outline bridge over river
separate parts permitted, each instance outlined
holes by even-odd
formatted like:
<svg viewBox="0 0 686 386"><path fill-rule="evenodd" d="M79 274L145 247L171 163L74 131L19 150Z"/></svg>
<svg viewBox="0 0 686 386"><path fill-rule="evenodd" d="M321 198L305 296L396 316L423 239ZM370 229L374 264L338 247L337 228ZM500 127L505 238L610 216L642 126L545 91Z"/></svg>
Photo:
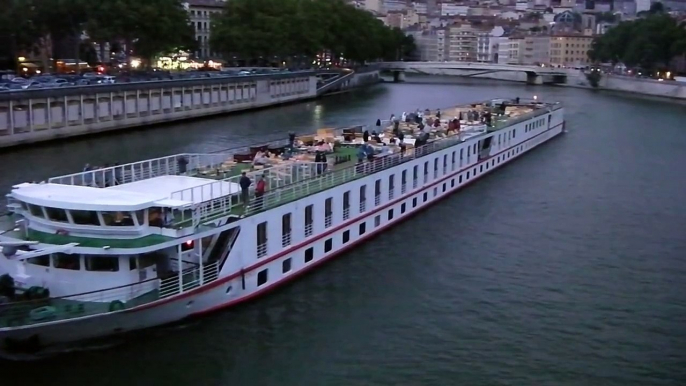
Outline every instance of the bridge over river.
<svg viewBox="0 0 686 386"><path fill-rule="evenodd" d="M397 62L384 62L379 65L382 70L393 72L395 82L403 82L406 71L428 75L453 75L471 77L476 77L488 74L505 72L526 74L526 82L530 84L549 84L566 83L567 78L567 74L564 70L548 67L543 67L531 65L517 65L475 62L431 62L427 61L417 62L409 62L401 61Z"/></svg>

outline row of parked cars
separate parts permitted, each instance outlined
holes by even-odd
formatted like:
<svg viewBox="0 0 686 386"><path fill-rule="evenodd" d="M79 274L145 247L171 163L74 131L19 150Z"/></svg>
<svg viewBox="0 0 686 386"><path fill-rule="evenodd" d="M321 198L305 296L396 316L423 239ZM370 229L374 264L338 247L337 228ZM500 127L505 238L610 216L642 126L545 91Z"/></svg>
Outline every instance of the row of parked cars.
<svg viewBox="0 0 686 386"><path fill-rule="evenodd" d="M159 71L135 72L117 75L108 75L96 73L87 73L80 75L57 75L41 74L29 78L17 77L10 79L0 79L0 92L5 92L78 86L86 86L91 85L171 80L194 79L236 76L263 75L290 71L286 69L271 69L261 68L257 69L233 69L218 71L189 71L181 72Z"/></svg>
<svg viewBox="0 0 686 386"><path fill-rule="evenodd" d="M82 75L51 75L47 74L37 75L29 78L19 77L15 77L11 79L4 79L0 80L0 92L5 91L17 91L75 86L83 86L95 84L112 84L117 82L116 77L112 76L95 73L87 73Z"/></svg>

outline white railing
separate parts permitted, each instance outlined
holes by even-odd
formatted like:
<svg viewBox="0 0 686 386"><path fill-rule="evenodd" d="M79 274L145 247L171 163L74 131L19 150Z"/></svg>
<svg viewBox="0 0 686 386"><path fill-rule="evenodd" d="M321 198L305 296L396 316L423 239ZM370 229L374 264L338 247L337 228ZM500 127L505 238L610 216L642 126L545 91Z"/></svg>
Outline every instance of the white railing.
<svg viewBox="0 0 686 386"><path fill-rule="evenodd" d="M313 224L309 223L311 224L306 224L304 230L305 237L307 237L312 236L313 232Z"/></svg>
<svg viewBox="0 0 686 386"><path fill-rule="evenodd" d="M390 188L388 193L389 199L390 200L392 200L394 197L394 189L392 188Z"/></svg>
<svg viewBox="0 0 686 386"><path fill-rule="evenodd" d="M382 195L379 194L375 195L375 201L374 199L375 205L375 206L379 206L381 202L381 196Z"/></svg>
<svg viewBox="0 0 686 386"><path fill-rule="evenodd" d="M290 245L291 245L292 239L292 232L289 231L288 233L282 235L282 247L286 247Z"/></svg>
<svg viewBox="0 0 686 386"><path fill-rule="evenodd" d="M360 203L359 210L360 208L360 213L364 213L366 210L366 201L361 201Z"/></svg>
<svg viewBox="0 0 686 386"><path fill-rule="evenodd" d="M332 224L332 214L326 214L325 217L325 228L327 228L331 226Z"/></svg>
<svg viewBox="0 0 686 386"><path fill-rule="evenodd" d="M416 189L418 186L418 179L416 178L414 179L413 180L413 189Z"/></svg>
<svg viewBox="0 0 686 386"><path fill-rule="evenodd" d="M180 281L178 273L159 281L159 289L158 296L160 299L165 298L179 294L217 280L219 273L218 262L213 262L202 267L202 274L200 266L182 271L181 279Z"/></svg>
<svg viewBox="0 0 686 386"><path fill-rule="evenodd" d="M258 244L257 247L257 256L258 258L263 257L267 255L267 242L263 242L265 243Z"/></svg>
<svg viewBox="0 0 686 386"><path fill-rule="evenodd" d="M407 190L407 185L406 183L402 183L401 186L401 194L405 194Z"/></svg>
<svg viewBox="0 0 686 386"><path fill-rule="evenodd" d="M174 226L185 226L189 225L196 226L204 222L233 213L235 207L241 206L244 213L246 208L241 199L240 180L242 176L238 175L226 179L211 181L202 185L178 191L172 193L171 198L183 201L192 202L194 207L192 219L184 217L177 217ZM266 183L266 191L271 192L281 192L283 187L296 186L305 181L311 181L318 176L325 175L326 163L301 161L292 161L283 164L257 170L246 171L246 175L252 182L249 193L253 202L248 204L253 205L253 210L258 210L263 206L259 205L255 206L254 189L258 178L263 178Z"/></svg>
<svg viewBox="0 0 686 386"><path fill-rule="evenodd" d="M343 220L348 220L350 217L350 209L349 207L345 207L343 210Z"/></svg>
<svg viewBox="0 0 686 386"><path fill-rule="evenodd" d="M322 191L330 188L395 166L453 146L464 141L465 137L470 139L475 138L474 133L462 133L460 134L442 138L417 148L410 149L403 154L399 153L377 158L373 161L337 170L328 171L321 174L317 173L317 165L313 163L308 163L310 168L308 174L312 174L312 166L316 172L308 179L302 173L295 183L265 192L261 205L248 207L243 214L247 216L284 204L290 201ZM526 118L516 119L519 121L543 114L562 107L560 105L551 105L546 108L538 109L528 114L523 114ZM424 173L424 183L428 183L429 175ZM374 197L378 206L381 197ZM415 182L415 189L418 184Z"/></svg>
<svg viewBox="0 0 686 386"><path fill-rule="evenodd" d="M219 165L228 159L233 157L233 153L229 154L199 154L185 153L126 164L106 167L99 167L95 169L67 175L50 178L48 183L101 187L109 186L133 182L161 176L184 174L199 170L208 166ZM186 173L182 173L185 168Z"/></svg>

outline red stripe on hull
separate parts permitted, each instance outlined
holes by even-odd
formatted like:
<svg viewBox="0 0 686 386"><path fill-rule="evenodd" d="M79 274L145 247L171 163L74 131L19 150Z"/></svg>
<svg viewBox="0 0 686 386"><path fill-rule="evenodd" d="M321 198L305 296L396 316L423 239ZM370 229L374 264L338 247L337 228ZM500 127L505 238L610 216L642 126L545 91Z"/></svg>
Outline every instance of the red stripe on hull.
<svg viewBox="0 0 686 386"><path fill-rule="evenodd" d="M316 242L338 231L401 202L412 196L420 194L466 171L527 143L565 124L563 122L548 129L525 141L501 151L477 163L465 167L425 186L419 190L408 193L401 197L345 222L312 238L300 243L252 265L242 270L187 292L152 303L147 304L134 308L125 310L124 312L135 312L155 307L205 292L248 273L282 257ZM456 192L494 170L490 169L460 186L448 194L443 195L412 212L371 232L366 236L354 241L342 248L294 273L285 278L244 297L192 314L194 316L208 313L218 309L231 306L249 300L293 279L335 256L376 235L387 228L413 216L424 208L449 195Z"/></svg>

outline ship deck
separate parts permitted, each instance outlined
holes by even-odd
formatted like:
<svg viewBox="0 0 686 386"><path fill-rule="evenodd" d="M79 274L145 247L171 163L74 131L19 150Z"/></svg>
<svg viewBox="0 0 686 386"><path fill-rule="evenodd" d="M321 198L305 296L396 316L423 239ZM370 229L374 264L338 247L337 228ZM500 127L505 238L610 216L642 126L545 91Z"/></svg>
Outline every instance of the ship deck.
<svg viewBox="0 0 686 386"><path fill-rule="evenodd" d="M443 121L461 117L468 113L493 111L492 105L478 104L442 109L441 125L430 129L428 145L413 149L413 139L418 136L419 129L417 123L403 122L399 128L404 132L408 149L400 156L398 146L389 145L391 155L378 155L374 162L364 164L362 168L356 165L358 148L362 143L362 130L331 132L316 136L300 136L299 142L324 140L335 145L328 158L336 160L325 173L318 173L320 165L311 161L313 151L303 150L304 156L288 160L273 158L267 165L254 167L252 163L240 162L235 153L202 155L194 154L177 155L99 170L52 178L48 183L82 186L86 185L98 190L97 184L113 177L120 180L120 184L99 189L121 191L134 190L141 192L152 189L156 177L182 175L207 182L207 184L190 186L167 195L170 201L206 205L200 215L186 216L182 210L175 218L175 227L196 227L227 216L244 217L320 192L420 156L454 145L471 137L481 135L488 131L494 131L547 112L556 105L528 102L520 105L508 106L504 114L494 114L492 124L487 127L479 120L463 119L461 133L450 133ZM76 242L85 247L139 248L170 241L174 238L158 235L154 235L133 239L120 239L74 236L41 232L31 229L28 239L48 244L63 244ZM246 206L237 199L239 194L232 186L228 192L225 183L236 184L240 175L244 170L254 182L257 177L264 178L268 184L267 192L261 202ZM392 137L392 121L380 128L384 144ZM189 162L186 171L179 171L178 160L181 156ZM370 141L377 150L383 145ZM424 115L435 120L435 113Z"/></svg>

